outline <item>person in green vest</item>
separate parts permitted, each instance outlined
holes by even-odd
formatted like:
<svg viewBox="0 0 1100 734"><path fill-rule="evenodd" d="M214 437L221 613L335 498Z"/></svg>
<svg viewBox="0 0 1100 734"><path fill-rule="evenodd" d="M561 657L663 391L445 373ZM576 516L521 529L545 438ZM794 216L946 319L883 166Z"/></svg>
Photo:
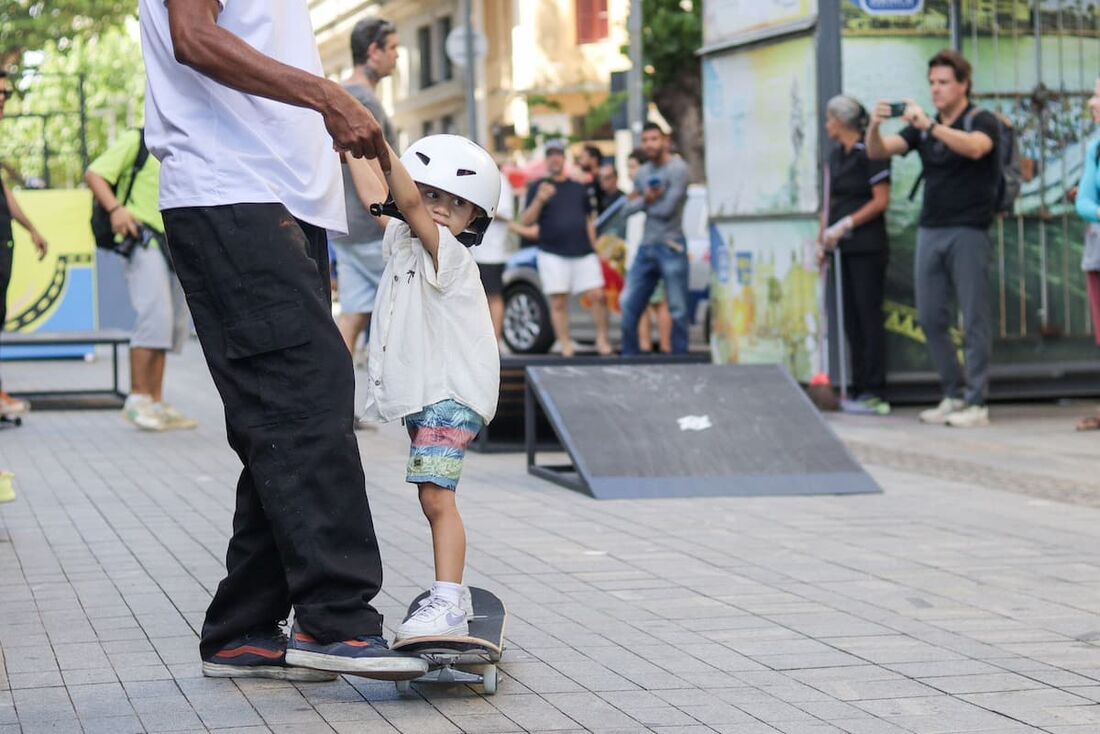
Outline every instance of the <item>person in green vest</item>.
<svg viewBox="0 0 1100 734"><path fill-rule="evenodd" d="M158 431L196 428L197 423L164 401L163 390L168 351L179 354L189 333L189 315L183 290L165 252L164 227L159 208L160 163L156 158L146 154L143 165L133 174L144 146L142 130L134 129L124 133L90 165L84 179L99 203L110 215L112 228L121 244L120 253L125 251L125 273L131 302L137 314L130 345L131 391L123 408L124 417L141 430ZM120 193L126 201L120 201L115 191Z"/></svg>

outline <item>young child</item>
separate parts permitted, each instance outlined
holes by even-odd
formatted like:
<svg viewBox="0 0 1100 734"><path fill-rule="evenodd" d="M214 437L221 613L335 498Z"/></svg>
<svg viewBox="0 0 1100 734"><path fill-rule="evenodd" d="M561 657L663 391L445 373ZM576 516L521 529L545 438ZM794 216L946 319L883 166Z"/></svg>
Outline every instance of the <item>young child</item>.
<svg viewBox="0 0 1100 734"><path fill-rule="evenodd" d="M398 161L391 150L392 169L386 177L391 199L382 210L393 216L384 234L383 255L387 263L378 289L369 344L367 418L382 421L403 419L412 440L406 480L418 486L420 504L431 526L436 578L429 600L397 629L396 639L441 635L467 636L469 603L462 586L466 547L465 529L456 504L456 490L466 449L497 409L500 370L497 342L478 268L467 247L479 243L493 216L499 197L500 177L493 159L484 149L457 135L434 135L415 142Z"/></svg>

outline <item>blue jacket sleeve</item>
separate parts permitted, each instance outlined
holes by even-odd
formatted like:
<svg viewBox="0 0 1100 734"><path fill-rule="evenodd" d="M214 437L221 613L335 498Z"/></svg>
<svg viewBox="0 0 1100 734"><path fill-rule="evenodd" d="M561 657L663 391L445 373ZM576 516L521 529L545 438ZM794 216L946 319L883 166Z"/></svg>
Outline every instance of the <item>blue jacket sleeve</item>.
<svg viewBox="0 0 1100 734"><path fill-rule="evenodd" d="M1084 171L1078 186L1078 192L1076 200L1076 210L1079 216L1086 221L1094 223L1100 222L1098 215L1100 208L1100 192L1098 192L1097 169L1097 151L1100 146L1100 138L1090 143L1087 149Z"/></svg>

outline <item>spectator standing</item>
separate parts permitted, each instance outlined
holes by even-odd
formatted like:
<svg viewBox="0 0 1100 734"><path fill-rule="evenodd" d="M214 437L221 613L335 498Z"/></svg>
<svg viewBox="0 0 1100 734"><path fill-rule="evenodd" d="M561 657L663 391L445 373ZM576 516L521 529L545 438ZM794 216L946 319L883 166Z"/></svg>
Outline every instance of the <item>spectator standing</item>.
<svg viewBox="0 0 1100 734"><path fill-rule="evenodd" d="M618 174L613 164L605 163L598 168L598 182L600 190L598 213L602 214L617 201L626 195L618 186Z"/></svg>
<svg viewBox="0 0 1100 734"><path fill-rule="evenodd" d="M360 338L369 327L380 278L385 265L382 255L382 242L385 223L370 214L368 207L373 202L365 201L347 165L342 167L345 205L348 222L347 236L333 238L339 294L340 312L337 321L341 334L350 352L355 355ZM384 136L390 145L396 149L397 143L392 125L377 95L377 86L381 80L393 73L398 57L398 36L396 26L382 18L371 18L357 23L353 29L350 40L353 69L343 84L345 90L367 108L382 127Z"/></svg>
<svg viewBox="0 0 1100 734"><path fill-rule="evenodd" d="M48 251L48 244L46 240L25 214L7 184L0 180L3 194L0 198L0 332L5 327L7 304L7 291L11 280L14 255L14 238L12 228L12 220L18 222L30 235L40 260L44 258ZM0 388L0 416L12 418L24 415L30 410L29 404L8 394ZM7 71L0 70L0 120L3 119L6 102L14 93Z"/></svg>
<svg viewBox="0 0 1100 734"><path fill-rule="evenodd" d="M503 274L507 258L507 245L511 221L515 215L514 192L505 175L501 174L499 200L493 220L484 235L480 244L472 249L473 258L477 264L482 282L488 301L490 313L500 353L504 354L510 352L503 339L504 306L503 295Z"/></svg>
<svg viewBox="0 0 1100 734"><path fill-rule="evenodd" d="M672 353L686 353L688 349L688 260L686 242L682 227L683 209L686 201L689 171L683 160L671 153L668 135L656 123L648 123L643 127L642 144L647 161L639 169L628 211L645 211L646 218L640 246L629 270L622 318L624 355L639 354L639 323L658 285L663 282L672 323L671 348Z"/></svg>
<svg viewBox="0 0 1100 734"><path fill-rule="evenodd" d="M146 155L143 165L135 171L140 153L145 147L143 130L135 129L124 133L91 164L85 175L86 182L101 206L110 214L111 226L117 240L129 239L134 245L124 257L124 270L130 299L136 318L130 345L131 391L123 408L123 416L139 429L153 431L192 429L199 425L164 401L163 391L168 352L180 354L189 332L189 314L183 289L169 262L165 249L163 220L159 209L160 165L156 158ZM115 195L125 191L123 202Z"/></svg>
<svg viewBox="0 0 1100 734"><path fill-rule="evenodd" d="M853 370L852 383L855 399L842 407L849 412L885 415L891 410L884 398L885 380L885 326L883 310L886 271L889 255L885 216L890 197L890 161L870 161L862 141L868 121L867 111L856 99L839 94L828 101L826 109L826 132L836 144L828 156L830 202L826 225L819 238L825 251L839 248L845 323Z"/></svg>
<svg viewBox="0 0 1100 734"><path fill-rule="evenodd" d="M162 162L161 205L172 260L183 284L207 364L224 403L229 443L242 461L226 570L207 611L199 640L203 674L215 677L268 677L286 680L332 680L331 670L381 678L413 677L428 670L425 661L391 651L382 635L382 615L371 605L382 584L382 566L366 492L362 463L353 430L354 377L351 358L331 315L326 230L347 230L338 152L374 158L388 171L389 159L381 127L360 101L323 76L306 0L175 2L140 0L140 22L147 77L146 132L150 150ZM288 639L279 627L293 607L296 616Z"/></svg>
<svg viewBox="0 0 1100 734"><path fill-rule="evenodd" d="M1077 212L1082 219L1088 222L1081 267L1085 274L1087 292L1093 323L1096 344L1100 347L1100 159L1100 138L1088 144L1083 175L1077 187L1075 205ZM1094 124L1100 124L1100 81L1097 81L1095 95L1088 100L1088 108ZM1100 413L1080 419L1076 430L1100 430Z"/></svg>
<svg viewBox="0 0 1100 734"><path fill-rule="evenodd" d="M591 201L584 185L568 177L565 172L565 146L559 141L550 141L545 148L548 177L530 186L521 223L523 227L538 226L538 247L537 266L543 289L550 300L553 328L563 356L574 357L575 348L571 335L568 309L570 296L584 294L591 302L597 331L596 346L599 355L609 355L612 351L609 338L609 320L604 289L605 284L601 263L595 251L595 229Z"/></svg>
<svg viewBox="0 0 1100 734"><path fill-rule="evenodd" d="M928 71L932 100L938 112L933 118L912 100L905 100L903 118L908 124L899 134L883 135L880 126L892 116L890 102L879 102L871 117L866 141L869 158L880 161L917 150L923 164L924 194L918 229L914 271L918 314L944 395L940 404L919 414L921 422L961 427L986 426L989 422L986 396L992 345L989 273L992 245L989 232L1000 182L1000 169L996 147L1000 123L992 113L976 107L970 102L972 72L970 63L957 51L943 50L929 60ZM948 332L955 320L951 295L957 298L964 320L966 366L965 378Z"/></svg>
<svg viewBox="0 0 1100 734"><path fill-rule="evenodd" d="M603 158L602 152L597 146L590 144L584 144L575 158L579 170L577 178L586 186L592 210L597 213L604 210L603 191L599 181L599 171Z"/></svg>

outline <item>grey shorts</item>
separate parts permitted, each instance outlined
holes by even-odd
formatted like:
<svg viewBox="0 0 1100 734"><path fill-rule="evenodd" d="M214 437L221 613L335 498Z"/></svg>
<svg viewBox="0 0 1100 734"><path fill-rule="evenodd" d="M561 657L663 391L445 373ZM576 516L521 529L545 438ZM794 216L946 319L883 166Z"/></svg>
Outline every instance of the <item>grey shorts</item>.
<svg viewBox="0 0 1100 734"><path fill-rule="evenodd" d="M336 253L336 266L341 312L364 314L373 312L378 287L385 265L382 254L382 240L359 244L351 244L340 241L332 243Z"/></svg>
<svg viewBox="0 0 1100 734"><path fill-rule="evenodd" d="M189 315L183 290L178 278L169 268L164 253L155 245L136 248L126 262L125 271L131 303L136 313L136 320L131 341L131 347L180 352L188 334L189 326Z"/></svg>

